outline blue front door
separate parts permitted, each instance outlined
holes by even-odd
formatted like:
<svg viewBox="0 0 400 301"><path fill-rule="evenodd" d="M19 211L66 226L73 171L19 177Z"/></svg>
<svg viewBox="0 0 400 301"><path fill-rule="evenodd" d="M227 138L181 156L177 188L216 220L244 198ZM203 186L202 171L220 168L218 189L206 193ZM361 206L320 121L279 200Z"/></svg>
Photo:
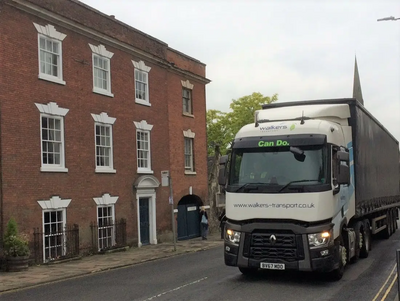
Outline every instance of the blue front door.
<svg viewBox="0 0 400 301"><path fill-rule="evenodd" d="M149 233L150 235L149 210L149 198L140 198L139 201L139 206L140 226L140 237L142 245L144 245L149 244L150 240Z"/></svg>

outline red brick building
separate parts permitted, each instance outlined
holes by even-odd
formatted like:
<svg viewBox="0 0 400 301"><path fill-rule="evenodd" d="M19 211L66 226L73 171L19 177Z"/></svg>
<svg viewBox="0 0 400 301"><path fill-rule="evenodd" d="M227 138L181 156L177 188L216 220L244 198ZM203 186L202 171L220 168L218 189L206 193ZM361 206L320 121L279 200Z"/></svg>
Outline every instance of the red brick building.
<svg viewBox="0 0 400 301"><path fill-rule="evenodd" d="M79 248L81 253L94 246L102 250L116 244L114 222L126 219L126 242L132 245L154 244L171 234L171 207L169 203L169 187L162 186L161 171L169 171L173 181L173 200L177 213L178 237L183 239L199 235L197 215L199 206L207 203L206 104L205 87L209 81L206 77L205 64L171 48L167 44L133 28L76 0L0 0L0 190L0 234L3 235L7 221L14 216L21 232L28 233L33 243L33 228L40 229L43 261L65 256L67 239L61 230L70 225L79 225Z"/></svg>

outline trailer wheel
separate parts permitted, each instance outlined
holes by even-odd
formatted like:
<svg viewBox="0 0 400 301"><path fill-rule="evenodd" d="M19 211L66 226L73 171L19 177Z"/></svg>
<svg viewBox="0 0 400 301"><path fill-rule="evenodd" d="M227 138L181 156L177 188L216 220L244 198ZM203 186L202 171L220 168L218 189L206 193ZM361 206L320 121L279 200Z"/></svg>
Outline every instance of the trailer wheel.
<svg viewBox="0 0 400 301"><path fill-rule="evenodd" d="M397 219L396 212L395 210L397 209L393 209L392 212L392 234L394 234L396 232L397 228Z"/></svg>
<svg viewBox="0 0 400 301"><path fill-rule="evenodd" d="M384 219L386 227L386 228L381 231L381 237L385 239L389 239L391 235L391 226L390 211L387 211L386 214L386 218Z"/></svg>
<svg viewBox="0 0 400 301"><path fill-rule="evenodd" d="M253 268L239 267L240 272L244 275L247 276L255 275L256 274L258 270L257 268Z"/></svg>
<svg viewBox="0 0 400 301"><path fill-rule="evenodd" d="M393 221L394 217L393 214L393 210L389 210L389 215L388 224L390 225L389 232L390 230L390 234L391 236L394 232L393 225L394 225Z"/></svg>
<svg viewBox="0 0 400 301"><path fill-rule="evenodd" d="M360 231L361 242L360 257L361 258L367 258L371 249L371 236L370 225L368 220L364 220L363 225L363 226Z"/></svg>

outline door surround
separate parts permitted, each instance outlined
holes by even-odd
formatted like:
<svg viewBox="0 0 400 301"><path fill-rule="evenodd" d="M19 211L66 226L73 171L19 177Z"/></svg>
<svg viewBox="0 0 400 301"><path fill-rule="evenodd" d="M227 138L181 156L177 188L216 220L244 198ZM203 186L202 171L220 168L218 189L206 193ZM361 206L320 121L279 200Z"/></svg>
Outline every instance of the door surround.
<svg viewBox="0 0 400 301"><path fill-rule="evenodd" d="M140 234L140 217L139 198L148 198L149 202L149 244L157 244L157 240L156 209L156 188L159 188L160 182L154 176L150 175L143 175L136 180L134 184L134 188L136 188L136 205L137 223L138 247L142 246Z"/></svg>

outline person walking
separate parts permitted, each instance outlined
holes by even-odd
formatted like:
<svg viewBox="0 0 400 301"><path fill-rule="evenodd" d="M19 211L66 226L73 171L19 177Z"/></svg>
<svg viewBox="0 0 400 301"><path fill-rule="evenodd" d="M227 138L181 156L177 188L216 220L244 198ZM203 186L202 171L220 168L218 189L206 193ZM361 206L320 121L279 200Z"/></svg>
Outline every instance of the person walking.
<svg viewBox="0 0 400 301"><path fill-rule="evenodd" d="M202 206L200 210L200 220L201 220L200 224L201 228L201 232L202 240L207 240L208 228L208 216L206 211L205 210L204 206Z"/></svg>

